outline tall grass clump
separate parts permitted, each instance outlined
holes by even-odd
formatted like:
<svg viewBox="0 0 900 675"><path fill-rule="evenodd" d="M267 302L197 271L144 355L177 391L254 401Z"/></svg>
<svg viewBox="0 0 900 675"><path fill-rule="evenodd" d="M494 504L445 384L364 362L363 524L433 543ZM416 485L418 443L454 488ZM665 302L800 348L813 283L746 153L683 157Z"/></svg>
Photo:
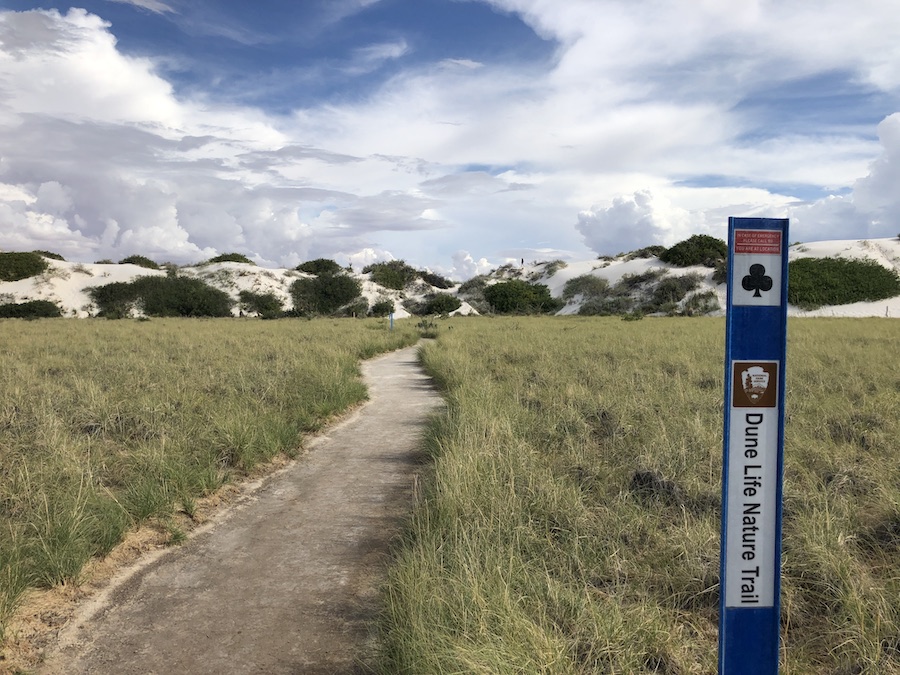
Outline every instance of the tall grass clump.
<svg viewBox="0 0 900 675"><path fill-rule="evenodd" d="M422 484L407 535L398 550L385 595L384 671L394 673L715 673L717 641L724 321L707 317L688 324L669 318L628 323L610 318L523 318L486 321L458 320L422 353L423 362L445 393L449 408L432 422L425 443L434 462ZM785 673L900 672L898 597L900 573L900 470L896 467L900 379L883 367L898 336L895 324L882 320L791 321L788 396L783 625Z"/></svg>
<svg viewBox="0 0 900 675"><path fill-rule="evenodd" d="M146 520L164 523L176 509L191 510L196 500L281 453L296 454L303 435L367 396L358 369L358 360L412 343L418 338L413 325L399 321L391 332L372 321L237 322L229 320L185 321L162 319L149 322L0 322L0 342L8 347L0 352L0 634L27 587L48 587L77 580L90 557L106 555L130 528Z"/></svg>

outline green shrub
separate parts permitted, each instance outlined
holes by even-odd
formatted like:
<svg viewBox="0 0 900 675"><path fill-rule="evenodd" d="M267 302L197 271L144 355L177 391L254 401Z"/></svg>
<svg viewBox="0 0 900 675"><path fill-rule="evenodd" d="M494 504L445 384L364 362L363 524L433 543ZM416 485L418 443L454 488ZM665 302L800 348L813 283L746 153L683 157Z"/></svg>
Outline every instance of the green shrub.
<svg viewBox="0 0 900 675"><path fill-rule="evenodd" d="M98 316L113 319L125 318L130 315L135 307L138 298L136 290L131 283L123 282L114 282L101 286L88 288L87 293L98 309Z"/></svg>
<svg viewBox="0 0 900 675"><path fill-rule="evenodd" d="M336 313L341 307L349 304L361 295L361 283L350 276L340 274L338 275L324 275L319 277L299 279L292 284L290 290L296 311L303 315L320 314L324 315Z"/></svg>
<svg viewBox="0 0 900 675"><path fill-rule="evenodd" d="M873 260L865 260L834 258L802 258L789 262L788 302L808 311L824 305L839 305L865 301L876 301L900 295L900 278L897 273L884 267Z"/></svg>
<svg viewBox="0 0 900 675"><path fill-rule="evenodd" d="M95 262L95 264L115 264L113 260L109 259L100 259Z"/></svg>
<svg viewBox="0 0 900 675"><path fill-rule="evenodd" d="M377 263L365 267L362 272L365 274L371 274L371 280L376 283L386 288L401 290L414 281L420 276L419 272L407 264L402 260L395 260L387 262Z"/></svg>
<svg viewBox="0 0 900 675"><path fill-rule="evenodd" d="M708 235L694 235L689 238L667 249L659 255L660 260L673 265L683 267L701 265L708 267L715 267L717 261L725 259L727 255L727 245L724 241Z"/></svg>
<svg viewBox="0 0 900 675"><path fill-rule="evenodd" d="M242 290L239 294L239 299L242 309L250 312L254 312L264 318L273 318L279 315L283 310L283 302L273 293L258 293L248 290Z"/></svg>
<svg viewBox="0 0 900 675"><path fill-rule="evenodd" d="M43 257L60 261L65 261L65 258L61 255L53 252L42 250L36 250L32 252Z"/></svg>
<svg viewBox="0 0 900 675"><path fill-rule="evenodd" d="M697 273L688 275L667 277L661 280L654 290L651 298L645 306L643 311L650 312L659 311L664 306L676 304L686 297L688 292L694 290L700 285L701 277Z"/></svg>
<svg viewBox="0 0 900 675"><path fill-rule="evenodd" d="M627 294L660 278L665 275L665 270L661 269L649 269L644 272L635 274L627 274L623 276L613 289L618 294Z"/></svg>
<svg viewBox="0 0 900 675"><path fill-rule="evenodd" d="M338 263L330 259L321 258L305 262L294 268L298 271L319 276L324 274L331 275L339 274L343 271L341 267Z"/></svg>
<svg viewBox="0 0 900 675"><path fill-rule="evenodd" d="M485 299L497 313L518 313L525 314L554 312L561 308L562 302L551 297L548 287L541 284L531 284L521 280L514 279L488 286L483 290Z"/></svg>
<svg viewBox="0 0 900 675"><path fill-rule="evenodd" d="M214 257L200 264L205 265L224 262L234 262L256 265L256 263L243 254L233 252L222 254Z"/></svg>
<svg viewBox="0 0 900 675"><path fill-rule="evenodd" d="M119 264L132 264L149 269L159 270L160 266L152 260L142 255L132 255L120 260Z"/></svg>
<svg viewBox="0 0 900 675"><path fill-rule="evenodd" d="M99 316L109 318L123 318L130 315L134 309L139 308L148 316L167 317L230 317L232 301L228 294L212 287L198 279L183 277L165 277L149 276L139 278L129 283L117 282L88 289L88 293L99 310Z"/></svg>
<svg viewBox="0 0 900 675"><path fill-rule="evenodd" d="M426 297L420 311L415 313L428 315L439 314L448 314L456 310L461 306L461 302L458 297L444 293L435 293Z"/></svg>
<svg viewBox="0 0 900 675"><path fill-rule="evenodd" d="M606 279L592 275L586 274L571 279L566 282L563 292L563 299L570 300L577 295L581 295L584 300L605 296L609 289L609 283Z"/></svg>
<svg viewBox="0 0 900 675"><path fill-rule="evenodd" d="M487 284L488 277L485 275L479 275L469 279L461 284L458 290L458 295L465 296L475 295L481 297Z"/></svg>
<svg viewBox="0 0 900 675"><path fill-rule="evenodd" d="M666 247L661 245L652 245L638 249L625 254L624 259L627 261L640 258L641 259L658 258L666 251Z"/></svg>
<svg viewBox="0 0 900 675"><path fill-rule="evenodd" d="M361 296L357 297L334 312L333 316L360 318L368 317L369 307L367 299Z"/></svg>
<svg viewBox="0 0 900 675"><path fill-rule="evenodd" d="M421 279L428 284L434 287L442 289L447 289L452 288L455 284L453 281L434 273L428 272L421 272L420 275Z"/></svg>
<svg viewBox="0 0 900 675"><path fill-rule="evenodd" d="M0 281L16 281L36 276L47 270L49 266L43 257L37 253L29 252L9 252L0 254Z"/></svg>
<svg viewBox="0 0 900 675"><path fill-rule="evenodd" d="M603 316L620 315L633 311L635 303L634 300L627 296L620 295L612 297L599 297L586 300L579 308L578 314L584 316Z"/></svg>
<svg viewBox="0 0 900 675"><path fill-rule="evenodd" d="M439 336L438 325L432 320L428 319L424 319L416 324L416 328L419 329L420 336L427 339L435 339Z"/></svg>
<svg viewBox="0 0 900 675"><path fill-rule="evenodd" d="M369 310L369 314L374 317L385 317L395 312L395 306L393 300L387 299L383 299L374 303Z"/></svg>
<svg viewBox="0 0 900 675"><path fill-rule="evenodd" d="M0 318L23 318L27 319L40 318L47 318L62 317L61 309L55 304L46 300L35 300L26 302L6 304L0 305Z"/></svg>
<svg viewBox="0 0 900 675"><path fill-rule="evenodd" d="M708 290L693 295L685 301L681 314L684 316L699 316L711 313L721 309L716 292L712 290Z"/></svg>
<svg viewBox="0 0 900 675"><path fill-rule="evenodd" d="M224 317L231 316L231 307L233 303L229 295L225 292L210 286L201 280L184 277L148 277L137 278L132 284L136 287L144 313L150 316L167 317Z"/></svg>
<svg viewBox="0 0 900 675"><path fill-rule="evenodd" d="M567 267L567 263L563 259L558 259L546 263L546 265L543 274L548 278L556 274L558 271Z"/></svg>

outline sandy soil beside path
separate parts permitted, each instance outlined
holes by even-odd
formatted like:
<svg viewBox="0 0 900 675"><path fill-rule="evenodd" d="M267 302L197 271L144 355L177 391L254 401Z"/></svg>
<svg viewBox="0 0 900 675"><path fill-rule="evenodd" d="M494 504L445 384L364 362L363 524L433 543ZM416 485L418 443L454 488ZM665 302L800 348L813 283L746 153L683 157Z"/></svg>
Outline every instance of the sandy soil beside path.
<svg viewBox="0 0 900 675"><path fill-rule="evenodd" d="M378 611L378 584L383 577L389 546L411 506L411 492L424 420L442 401L416 362L416 348L408 348L368 361L362 366L372 399L353 415L315 440L304 459L271 477L249 498L177 549L172 549L125 575L82 609L63 631L39 673L58 674L284 673L318 675L368 672L375 646L371 623Z"/></svg>

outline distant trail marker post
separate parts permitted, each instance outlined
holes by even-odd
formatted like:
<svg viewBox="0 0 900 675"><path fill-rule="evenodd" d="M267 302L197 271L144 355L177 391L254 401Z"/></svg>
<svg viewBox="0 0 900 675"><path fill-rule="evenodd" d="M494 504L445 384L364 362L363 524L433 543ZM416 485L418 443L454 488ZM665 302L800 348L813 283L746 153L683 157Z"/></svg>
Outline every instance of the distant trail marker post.
<svg viewBox="0 0 900 675"><path fill-rule="evenodd" d="M775 675L778 671L779 643L781 546L788 258L788 219L729 218L729 230L726 329L724 452L723 457L721 567L718 667L720 675Z"/></svg>

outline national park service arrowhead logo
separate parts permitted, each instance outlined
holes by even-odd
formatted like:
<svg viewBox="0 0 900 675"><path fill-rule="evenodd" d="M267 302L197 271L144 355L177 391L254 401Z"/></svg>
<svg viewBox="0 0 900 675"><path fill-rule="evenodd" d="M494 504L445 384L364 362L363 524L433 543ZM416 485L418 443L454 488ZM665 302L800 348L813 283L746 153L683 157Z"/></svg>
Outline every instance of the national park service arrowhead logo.
<svg viewBox="0 0 900 675"><path fill-rule="evenodd" d="M767 390L770 378L769 373L759 366L753 366L741 372L744 392L751 402L755 404L759 402L763 397Z"/></svg>
<svg viewBox="0 0 900 675"><path fill-rule="evenodd" d="M733 362L733 371L732 403L734 407L776 407L777 403L778 375L778 362Z"/></svg>

